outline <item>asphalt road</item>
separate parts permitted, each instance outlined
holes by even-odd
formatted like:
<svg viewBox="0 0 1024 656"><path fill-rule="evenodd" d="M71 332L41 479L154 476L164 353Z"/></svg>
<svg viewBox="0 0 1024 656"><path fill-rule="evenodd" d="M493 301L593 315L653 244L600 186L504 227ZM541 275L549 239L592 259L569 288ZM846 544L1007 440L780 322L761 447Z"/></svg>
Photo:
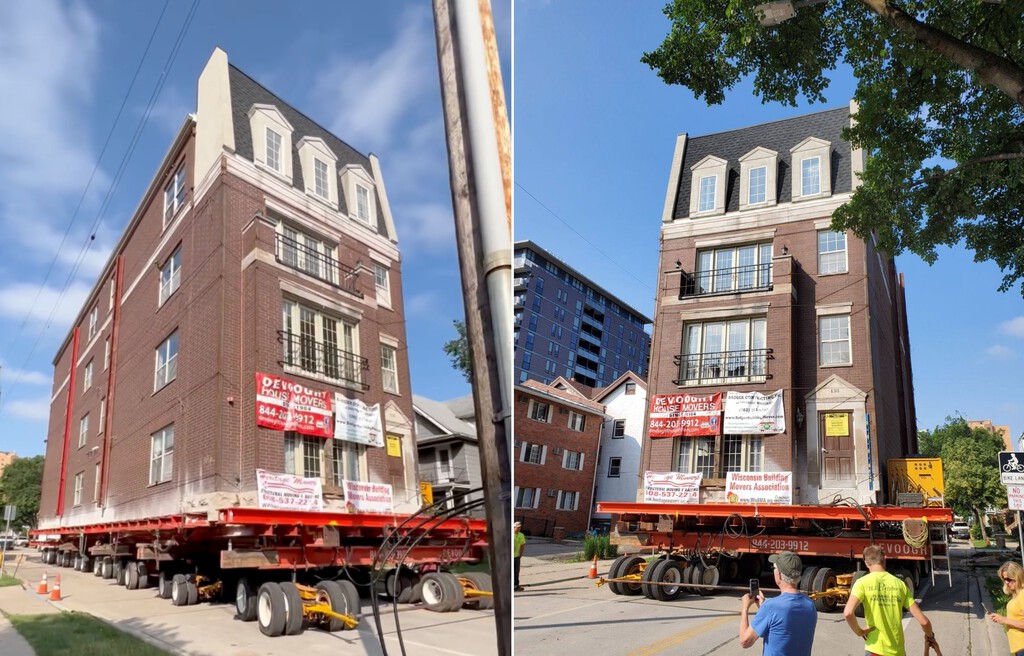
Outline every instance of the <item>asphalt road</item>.
<svg viewBox="0 0 1024 656"><path fill-rule="evenodd" d="M521 580L527 589L514 595L514 649L516 656L563 654L600 654L604 656L652 656L656 654L672 654L728 656L760 654L760 643L745 651L738 643L740 592L724 592L714 596L683 595L673 602L651 601L642 596L615 596L605 585L599 588L587 577L588 563L561 563L524 556ZM935 588L928 580L917 593L919 604L932 621L944 656L1009 656L1005 636L984 619L980 604L983 592L973 572L955 571L951 587L945 579L937 579ZM852 634L840 613L818 613L813 654L832 656L864 656L863 643ZM905 621L907 654L923 654L923 632L908 612ZM611 561L599 563L599 574L606 577ZM768 598L778 593L767 588L768 578L762 580Z"/></svg>

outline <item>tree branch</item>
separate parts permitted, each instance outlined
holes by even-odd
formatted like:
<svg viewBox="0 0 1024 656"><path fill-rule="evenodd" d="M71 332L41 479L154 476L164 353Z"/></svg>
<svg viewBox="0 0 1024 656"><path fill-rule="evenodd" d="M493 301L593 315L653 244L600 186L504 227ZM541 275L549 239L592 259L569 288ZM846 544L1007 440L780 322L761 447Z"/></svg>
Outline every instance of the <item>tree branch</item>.
<svg viewBox="0 0 1024 656"><path fill-rule="evenodd" d="M949 170L921 179L913 184L914 187L940 180L950 175L963 168L979 164L1000 161L1011 161L1024 159L1024 153L1005 153L977 158L964 162Z"/></svg>
<svg viewBox="0 0 1024 656"><path fill-rule="evenodd" d="M1013 62L984 49L965 42L960 39L920 21L903 11L891 5L888 0L857 0L864 6L903 33L939 54L963 69L975 72L982 83L991 85L997 88L1019 105L1024 106L1024 70Z"/></svg>

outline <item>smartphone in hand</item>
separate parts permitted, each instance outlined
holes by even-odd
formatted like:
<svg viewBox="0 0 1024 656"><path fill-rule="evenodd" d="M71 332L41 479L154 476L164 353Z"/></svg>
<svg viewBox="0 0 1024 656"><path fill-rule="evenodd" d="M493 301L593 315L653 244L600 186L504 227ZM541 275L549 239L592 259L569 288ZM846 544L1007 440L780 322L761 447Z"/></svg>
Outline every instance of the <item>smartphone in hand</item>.
<svg viewBox="0 0 1024 656"><path fill-rule="evenodd" d="M990 614L991 612L983 602L981 604L984 611L985 611L986 615Z"/></svg>
<svg viewBox="0 0 1024 656"><path fill-rule="evenodd" d="M759 593L759 579L755 578L751 578L749 581L749 585L750 589L749 594L753 600L757 600Z"/></svg>

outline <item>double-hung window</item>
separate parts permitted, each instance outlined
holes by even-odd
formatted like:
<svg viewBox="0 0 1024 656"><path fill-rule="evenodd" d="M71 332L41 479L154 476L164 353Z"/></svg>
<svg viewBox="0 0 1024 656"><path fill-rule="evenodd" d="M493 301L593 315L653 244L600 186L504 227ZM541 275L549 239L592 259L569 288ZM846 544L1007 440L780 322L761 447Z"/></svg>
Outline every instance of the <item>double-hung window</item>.
<svg viewBox="0 0 1024 656"><path fill-rule="evenodd" d="M519 487L516 494L515 508L519 508L532 509L538 507L541 492L540 488Z"/></svg>
<svg viewBox="0 0 1024 656"><path fill-rule="evenodd" d="M837 232L829 230L822 230L817 233L818 249L818 274L823 275L847 272L847 249L845 232Z"/></svg>
<svg viewBox="0 0 1024 656"><path fill-rule="evenodd" d="M359 357L356 348L356 325L304 306L294 301L285 299L283 303L283 317L282 336L284 364L288 367L322 375L327 378L362 385L363 379L363 359Z"/></svg>
<svg viewBox="0 0 1024 656"><path fill-rule="evenodd" d="M533 464L544 464L545 456L545 447L538 444L531 444L527 443L522 447L520 461Z"/></svg>
<svg viewBox="0 0 1024 656"><path fill-rule="evenodd" d="M544 422L549 422L550 408L549 404L531 400L530 402L529 417L534 420Z"/></svg>
<svg viewBox="0 0 1024 656"><path fill-rule="evenodd" d="M746 291L768 289L771 285L772 243L762 243L703 250L698 252L696 280L692 287L684 288L683 295Z"/></svg>
<svg viewBox="0 0 1024 656"><path fill-rule="evenodd" d="M715 209L715 201L717 176L700 177L699 187L698 212L707 212Z"/></svg>
<svg viewBox="0 0 1024 656"><path fill-rule="evenodd" d="M96 333L98 328L98 305L91 310L89 317L88 334L88 340L92 340Z"/></svg>
<svg viewBox="0 0 1024 656"><path fill-rule="evenodd" d="M562 468L573 470L578 471L583 470L584 455L583 453L566 450L563 453Z"/></svg>
<svg viewBox="0 0 1024 656"><path fill-rule="evenodd" d="M78 447L81 448L87 443L89 428L89 414L85 414L80 420L80 428L78 442Z"/></svg>
<svg viewBox="0 0 1024 656"><path fill-rule="evenodd" d="M821 366L834 365L852 365L850 337L850 314L841 315L831 315L819 317L820 361Z"/></svg>
<svg viewBox="0 0 1024 656"><path fill-rule="evenodd" d="M83 392L89 390L92 386L94 369L93 364L93 360L90 360L86 365L84 370L83 383Z"/></svg>
<svg viewBox="0 0 1024 656"><path fill-rule="evenodd" d="M278 172L282 172L281 156L282 152L282 138L280 134L268 127L266 130L266 162L268 167Z"/></svg>
<svg viewBox="0 0 1024 656"><path fill-rule="evenodd" d="M760 472L763 460L763 437L759 435L723 435L723 474L730 472Z"/></svg>
<svg viewBox="0 0 1024 656"><path fill-rule="evenodd" d="M715 437L698 437L694 438L682 437L677 439L678 445L676 471L687 473L701 473L704 478L713 478L715 471Z"/></svg>
<svg viewBox="0 0 1024 656"><path fill-rule="evenodd" d="M374 277L376 293L376 299L378 303L386 307L390 307L391 301L389 279L389 269L385 266L375 263L373 264L374 273Z"/></svg>
<svg viewBox="0 0 1024 656"><path fill-rule="evenodd" d="M752 168L749 173L748 204L752 205L766 202L766 197L767 167L763 166Z"/></svg>
<svg viewBox="0 0 1024 656"><path fill-rule="evenodd" d="M688 385L698 384L715 379L738 379L748 381L766 376L767 365L766 332L766 318L744 318L726 321L687 324L684 330L684 352L681 359L679 384Z"/></svg>
<svg viewBox="0 0 1024 656"><path fill-rule="evenodd" d="M151 435L151 453L150 486L171 480L172 474L174 439L174 426L170 425Z"/></svg>
<svg viewBox="0 0 1024 656"><path fill-rule="evenodd" d="M585 428L586 416L582 414L570 411L568 423L568 427L573 430L582 432Z"/></svg>
<svg viewBox="0 0 1024 656"><path fill-rule="evenodd" d="M395 347L389 345L381 344L381 350L382 384L384 391L399 394L397 364L397 351Z"/></svg>
<svg viewBox="0 0 1024 656"><path fill-rule="evenodd" d="M820 157L811 157L801 160L801 196L812 196L820 193Z"/></svg>
<svg viewBox="0 0 1024 656"><path fill-rule="evenodd" d="M613 424L612 439L623 439L625 430L625 419L616 419Z"/></svg>
<svg viewBox="0 0 1024 656"><path fill-rule="evenodd" d="M345 480L356 481L362 480L361 469L362 445L344 440L327 440L312 436L302 435L289 430L285 435L284 445L285 449L285 473L303 477L320 479L337 487L342 487Z"/></svg>
<svg viewBox="0 0 1024 656"><path fill-rule="evenodd" d="M77 506L81 505L84 482L84 472L80 472L74 476L74 492L73 505Z"/></svg>
<svg viewBox="0 0 1024 656"><path fill-rule="evenodd" d="M614 478L620 477L621 473L621 457L610 457L609 461L607 477Z"/></svg>
<svg viewBox="0 0 1024 656"><path fill-rule="evenodd" d="M578 509L579 495L578 491L570 491L560 490L558 493L557 509L570 511Z"/></svg>
<svg viewBox="0 0 1024 656"><path fill-rule="evenodd" d="M318 238L300 231L288 225L281 223L278 227L278 233L276 239L276 259L286 266L332 284L338 284L339 265L335 257L335 247Z"/></svg>
<svg viewBox="0 0 1024 656"><path fill-rule="evenodd" d="M169 184L165 189L164 196L164 207L163 224L165 228L184 203L186 190L185 185L185 169L183 164L176 172Z"/></svg>
<svg viewBox="0 0 1024 656"><path fill-rule="evenodd" d="M314 158L314 190L316 195L324 199L329 199L328 173L328 167L326 163L318 158Z"/></svg>
<svg viewBox="0 0 1024 656"><path fill-rule="evenodd" d="M177 361L179 346L179 341L178 332L174 331L156 350L155 365L155 378L154 391L158 390L165 386L176 378Z"/></svg>
<svg viewBox="0 0 1024 656"><path fill-rule="evenodd" d="M158 304L162 306L167 299L180 287L181 252L180 245L165 262L160 270L160 284Z"/></svg>
<svg viewBox="0 0 1024 656"><path fill-rule="evenodd" d="M370 198L369 189L363 185L355 184L356 196L356 218L363 222L370 223Z"/></svg>

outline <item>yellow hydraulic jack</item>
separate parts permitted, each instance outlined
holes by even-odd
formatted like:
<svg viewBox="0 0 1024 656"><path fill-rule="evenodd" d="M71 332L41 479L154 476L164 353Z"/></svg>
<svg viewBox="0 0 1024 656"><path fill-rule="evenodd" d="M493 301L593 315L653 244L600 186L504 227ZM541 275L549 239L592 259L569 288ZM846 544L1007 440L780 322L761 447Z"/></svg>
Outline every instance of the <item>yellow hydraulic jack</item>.
<svg viewBox="0 0 1024 656"><path fill-rule="evenodd" d="M356 629L359 621L358 616L354 617L346 614L337 612L338 607L350 603L339 599L331 600L335 595L333 590L329 586L324 586L323 583L331 584L335 581L322 582L321 587L311 587L295 583L303 603L303 616L312 623L323 625L328 631L347 630ZM344 594L339 587L339 594Z"/></svg>

